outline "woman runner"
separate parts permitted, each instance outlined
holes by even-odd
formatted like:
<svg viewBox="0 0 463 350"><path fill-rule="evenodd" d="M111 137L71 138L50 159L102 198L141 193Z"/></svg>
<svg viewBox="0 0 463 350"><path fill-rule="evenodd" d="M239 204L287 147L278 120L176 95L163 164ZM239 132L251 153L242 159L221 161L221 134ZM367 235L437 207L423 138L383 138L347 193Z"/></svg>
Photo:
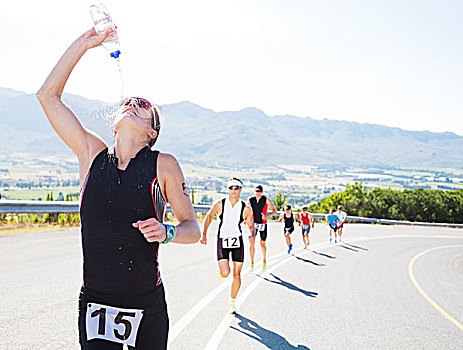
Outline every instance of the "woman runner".
<svg viewBox="0 0 463 350"><path fill-rule="evenodd" d="M167 348L168 318L162 280L159 272L158 255L159 243L196 243L199 239L200 231L179 164L174 157L151 149L157 139L160 128L159 110L146 99L135 97L124 99L117 110L113 124L115 135L114 144L110 147L97 135L83 127L76 115L64 104L61 98L64 87L73 69L82 56L90 49L100 45L113 34L112 29L99 36L93 28L74 41L61 58L37 93L38 98L47 117L56 132L78 157L80 183L82 187L80 208L84 279L79 302L79 339L82 349L99 350L122 349L124 343L131 349L163 349ZM179 222L177 226L163 225L165 202L169 202L175 215Z"/></svg>

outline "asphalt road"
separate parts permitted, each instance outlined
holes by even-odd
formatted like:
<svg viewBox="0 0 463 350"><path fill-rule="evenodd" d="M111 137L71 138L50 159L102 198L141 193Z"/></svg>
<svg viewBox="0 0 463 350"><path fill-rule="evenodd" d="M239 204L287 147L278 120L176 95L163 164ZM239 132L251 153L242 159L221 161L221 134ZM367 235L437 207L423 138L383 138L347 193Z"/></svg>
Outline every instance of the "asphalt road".
<svg viewBox="0 0 463 350"><path fill-rule="evenodd" d="M295 250L288 256L282 232L282 224L271 223L269 227L267 271L262 272L260 266L249 272L249 253L246 254L242 286L237 299L239 314L230 316L225 310L230 290L230 278L219 281L216 276L215 236L211 226L208 245L181 246L173 244L162 247L160 255L161 270L166 290L170 320L169 349L424 349L463 349L463 230L458 229L351 224L346 226L342 244L329 244L326 226L318 223L312 233L310 250L303 249L300 229L292 234ZM77 300L82 277L80 237L77 231L0 236L0 349L78 349L77 330ZM260 247L256 244L256 261L261 261Z"/></svg>

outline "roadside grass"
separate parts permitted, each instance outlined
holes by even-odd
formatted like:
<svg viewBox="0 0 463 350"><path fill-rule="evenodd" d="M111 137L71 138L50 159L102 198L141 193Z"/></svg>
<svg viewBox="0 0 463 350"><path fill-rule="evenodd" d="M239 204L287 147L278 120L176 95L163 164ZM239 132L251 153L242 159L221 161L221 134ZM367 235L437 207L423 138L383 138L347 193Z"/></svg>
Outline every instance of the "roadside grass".
<svg viewBox="0 0 463 350"><path fill-rule="evenodd" d="M30 233L37 233L55 231L77 230L81 227L78 225L74 225L64 224L66 225L58 224L31 224L25 223L27 224L20 224L0 226L0 236L13 235L17 234Z"/></svg>

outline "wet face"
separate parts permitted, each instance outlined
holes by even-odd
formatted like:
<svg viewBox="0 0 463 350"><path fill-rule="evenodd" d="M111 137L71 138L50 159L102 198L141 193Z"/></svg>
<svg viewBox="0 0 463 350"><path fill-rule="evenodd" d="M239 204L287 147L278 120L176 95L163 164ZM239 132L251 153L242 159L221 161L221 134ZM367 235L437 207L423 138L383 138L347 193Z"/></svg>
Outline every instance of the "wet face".
<svg viewBox="0 0 463 350"><path fill-rule="evenodd" d="M148 139L154 132L156 137L156 132L153 128L153 110L150 103L146 100L139 98L130 98L122 101L116 115L114 123L114 129L118 132L125 128L139 133L143 135L148 135Z"/></svg>

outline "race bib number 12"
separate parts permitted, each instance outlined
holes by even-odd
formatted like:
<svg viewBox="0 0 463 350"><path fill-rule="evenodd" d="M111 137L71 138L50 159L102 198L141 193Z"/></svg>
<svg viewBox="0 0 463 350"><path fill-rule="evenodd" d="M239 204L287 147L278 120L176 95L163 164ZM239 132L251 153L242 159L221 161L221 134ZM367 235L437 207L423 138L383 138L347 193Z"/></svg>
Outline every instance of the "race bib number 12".
<svg viewBox="0 0 463 350"><path fill-rule="evenodd" d="M86 324L87 340L96 339L102 339L135 347L136 338L138 330L143 314L143 310L135 309L123 309L95 303L88 303L87 307Z"/></svg>
<svg viewBox="0 0 463 350"><path fill-rule="evenodd" d="M228 238L222 238L222 247L225 248L232 249L241 247L240 246L240 242L239 237L230 237Z"/></svg>

